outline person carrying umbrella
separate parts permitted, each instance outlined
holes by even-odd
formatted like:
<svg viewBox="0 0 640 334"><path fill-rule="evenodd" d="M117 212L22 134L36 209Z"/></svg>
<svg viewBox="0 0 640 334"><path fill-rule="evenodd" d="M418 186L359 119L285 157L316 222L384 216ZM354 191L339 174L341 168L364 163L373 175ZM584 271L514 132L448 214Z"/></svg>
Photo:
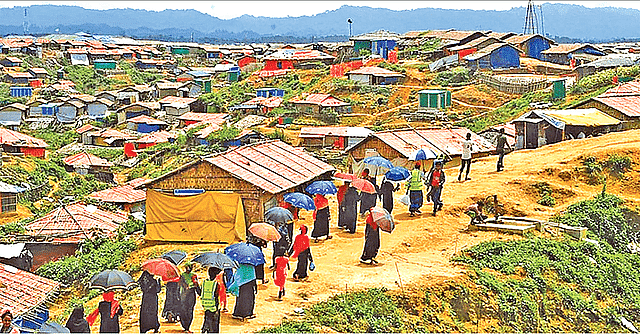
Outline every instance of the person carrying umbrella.
<svg viewBox="0 0 640 334"><path fill-rule="evenodd" d="M200 288L196 274L192 273L193 265L191 262L185 263L185 270L180 277L180 291L182 307L179 316L181 325L186 333L191 333L190 328L193 318L193 312L196 301L196 295L200 295Z"/></svg>
<svg viewBox="0 0 640 334"><path fill-rule="evenodd" d="M289 252L290 257L297 258L297 266L295 271L293 274L293 278L297 281L308 278L307 269L310 261L312 264L313 260L309 244L309 237L305 234L307 234L307 228L305 225L301 225L300 230L300 234L296 236L295 240Z"/></svg>
<svg viewBox="0 0 640 334"><path fill-rule="evenodd" d="M433 216L436 216L436 212L442 209L443 204L440 198L443 185L445 182L445 174L442 168L443 163L439 160L434 162L434 168L430 172L427 178L427 181L431 188L430 194L434 204L433 209Z"/></svg>
<svg viewBox="0 0 640 334"><path fill-rule="evenodd" d="M356 230L357 214L357 204L359 200L359 196L356 188L351 185L351 182L345 182L347 188L344 194L343 199L339 206L339 227L344 227L348 232L353 234Z"/></svg>
<svg viewBox="0 0 640 334"><path fill-rule="evenodd" d="M299 217L298 215L299 213L299 208L298 208L294 206L290 203L286 202L284 200L279 203L279 206L288 210L292 213L293 219L294 220L287 223L285 225L287 229L287 233L290 241L293 237L294 227L294 221L297 221Z"/></svg>
<svg viewBox="0 0 640 334"><path fill-rule="evenodd" d="M0 317L2 320L2 325L0 329L0 333L4 333L19 334L20 330L12 324L13 316L10 310L4 310L1 315Z"/></svg>
<svg viewBox="0 0 640 334"><path fill-rule="evenodd" d="M69 330L70 333L90 333L90 329L89 324L85 318L84 311L84 307L81 305L75 307L72 312L68 320L64 326Z"/></svg>
<svg viewBox="0 0 640 334"><path fill-rule="evenodd" d="M158 320L158 294L161 290L160 280L154 279L153 275L146 270L144 270L138 281L139 286L143 293L140 309L139 324L140 322L140 333L145 333L151 329L153 329L155 334L159 332L160 324Z"/></svg>
<svg viewBox="0 0 640 334"><path fill-rule="evenodd" d="M162 317L164 317L167 322L173 323L178 321L179 314L181 309L181 303L179 289L179 285L180 277L167 281L166 286L166 294L165 301L162 313Z"/></svg>
<svg viewBox="0 0 640 334"><path fill-rule="evenodd" d="M255 296L257 293L255 270L254 266L250 264L240 264L233 277L233 281L228 288L231 293L237 296L233 313L231 318L242 320L255 318L254 310L255 302Z"/></svg>
<svg viewBox="0 0 640 334"><path fill-rule="evenodd" d="M375 193L368 193L361 190L360 199L360 215L363 216L366 214L371 207L375 207L377 203L377 193L379 189L376 183L376 178L370 175L370 172L368 168L366 168L362 171L361 178L366 180L370 182L374 185L375 189Z"/></svg>
<svg viewBox="0 0 640 334"><path fill-rule="evenodd" d="M329 233L329 228L330 212L328 204L328 199L321 194L316 194L314 198L315 209L313 214L314 222L314 226L311 235L316 243L320 237L325 236L327 241L333 237Z"/></svg>
<svg viewBox="0 0 640 334"><path fill-rule="evenodd" d="M367 217L365 221L366 225L365 230L365 240L363 252L360 258L360 262L364 264L376 264L378 263L375 258L377 255L380 245L380 237L379 228L377 224L373 218L372 207L368 213Z"/></svg>
<svg viewBox="0 0 640 334"><path fill-rule="evenodd" d="M279 234L280 232L281 238L277 241L273 241L273 250L272 265L269 269L273 270L277 268L277 258L286 254L289 249L291 245L291 239L289 238L288 231L286 224L279 224L278 229Z"/></svg>
<svg viewBox="0 0 640 334"><path fill-rule="evenodd" d="M91 313L87 318L89 325L93 325L99 314L100 317L100 326L99 333L120 333L119 318L123 313L123 309L120 305L118 300L115 299L115 295L113 291L109 291L102 294L103 300L98 304L98 308Z"/></svg>
<svg viewBox="0 0 640 334"><path fill-rule="evenodd" d="M219 327L220 321L220 286L217 278L221 271L221 268L209 267L208 272L209 276L209 280L204 280L202 284L201 299L202 306L204 310L204 318L201 330L202 333L219 333L220 331Z"/></svg>
<svg viewBox="0 0 640 334"><path fill-rule="evenodd" d="M425 178L424 173L420 169L421 165L417 162L414 166L414 168L411 172L411 176L409 181L407 185L407 192L409 195L410 203L409 208L410 216L413 217L417 213L421 213L420 209L423 204L423 181Z"/></svg>
<svg viewBox="0 0 640 334"><path fill-rule="evenodd" d="M382 183L379 189L378 193L382 201L383 207L386 210L390 213L392 212L394 204L393 201L393 192L398 191L399 187L394 186L394 184L389 180L385 176L382 181Z"/></svg>
<svg viewBox="0 0 640 334"><path fill-rule="evenodd" d="M257 247L262 253L262 248L265 248L267 246L267 242L264 240L250 233L247 237L247 242ZM266 284L270 281L267 279L265 279L264 268L264 263L255 266L255 270L256 280L260 280L262 284Z"/></svg>

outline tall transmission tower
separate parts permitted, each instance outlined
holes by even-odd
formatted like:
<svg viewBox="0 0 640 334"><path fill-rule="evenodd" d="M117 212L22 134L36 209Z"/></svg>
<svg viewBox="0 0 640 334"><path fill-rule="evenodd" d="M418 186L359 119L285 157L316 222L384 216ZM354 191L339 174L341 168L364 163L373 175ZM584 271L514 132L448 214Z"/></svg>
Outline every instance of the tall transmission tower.
<svg viewBox="0 0 640 334"><path fill-rule="evenodd" d="M542 5L539 5L540 21L540 28L538 29L542 36L546 36L545 33L544 24L544 20L542 8Z"/></svg>
<svg viewBox="0 0 640 334"><path fill-rule="evenodd" d="M538 33L539 28L537 15L536 14L535 7L532 0L528 0L528 6L527 4L526 14L523 31L523 34L527 35L528 34L534 34Z"/></svg>
<svg viewBox="0 0 640 334"><path fill-rule="evenodd" d="M29 24L28 19L28 11L26 7L24 10L23 27L23 35L28 35L28 28Z"/></svg>

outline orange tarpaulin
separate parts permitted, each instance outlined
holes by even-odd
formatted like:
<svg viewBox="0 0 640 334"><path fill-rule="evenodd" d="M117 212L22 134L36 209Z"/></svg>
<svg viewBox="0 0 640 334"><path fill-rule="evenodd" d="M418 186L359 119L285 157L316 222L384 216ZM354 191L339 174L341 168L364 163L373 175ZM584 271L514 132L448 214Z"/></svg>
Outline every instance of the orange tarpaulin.
<svg viewBox="0 0 640 334"><path fill-rule="evenodd" d="M171 241L225 242L230 243L239 240L246 240L246 229L243 205L239 194L214 192L207 191L201 194L189 196L177 196L165 194L148 188L146 202L146 240Z"/></svg>

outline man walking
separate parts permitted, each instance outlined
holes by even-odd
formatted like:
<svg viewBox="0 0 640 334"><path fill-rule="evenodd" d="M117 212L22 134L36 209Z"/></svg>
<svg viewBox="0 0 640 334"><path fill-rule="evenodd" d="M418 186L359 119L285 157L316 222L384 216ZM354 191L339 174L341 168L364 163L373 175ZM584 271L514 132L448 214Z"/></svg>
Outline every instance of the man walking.
<svg viewBox="0 0 640 334"><path fill-rule="evenodd" d="M458 181L461 181L462 175L466 166L466 173L465 180L470 180L469 175L472 156L472 151L473 141L471 141L471 133L467 133L466 139L462 144L462 148L461 165L460 172L458 177Z"/></svg>
<svg viewBox="0 0 640 334"><path fill-rule="evenodd" d="M420 169L420 163L416 161L414 168L411 172L411 177L408 183L408 191L410 200L410 204L409 209L411 218L417 213L421 213L420 209L423 204L423 194L422 190L424 177L424 173Z"/></svg>
<svg viewBox="0 0 640 334"><path fill-rule="evenodd" d="M445 181L445 174L443 170L442 171L443 162L438 160L439 161L435 161L435 167L429 174L427 178L428 184L432 187L431 194L432 200L434 204L433 209L433 216L436 216L436 212L442 209L443 204L440 199L442 188Z"/></svg>
<svg viewBox="0 0 640 334"><path fill-rule="evenodd" d="M508 149L512 149L511 148L507 141L506 137L504 133L504 128L500 128L499 132L499 136L497 142L496 148L496 152L498 155L497 168L497 172L501 172L504 168L503 161L505 153L505 145Z"/></svg>

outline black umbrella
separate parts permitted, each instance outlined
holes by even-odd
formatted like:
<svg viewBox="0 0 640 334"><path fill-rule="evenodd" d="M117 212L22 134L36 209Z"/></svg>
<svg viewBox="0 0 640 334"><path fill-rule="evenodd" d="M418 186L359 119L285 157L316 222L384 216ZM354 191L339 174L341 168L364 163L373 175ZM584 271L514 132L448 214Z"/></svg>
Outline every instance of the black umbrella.
<svg viewBox="0 0 640 334"><path fill-rule="evenodd" d="M38 333L70 333L69 329L55 322L46 322L35 332Z"/></svg>
<svg viewBox="0 0 640 334"><path fill-rule="evenodd" d="M285 223L293 220L293 216L291 212L287 209L280 207L274 207L266 211L265 216L265 221L272 223Z"/></svg>
<svg viewBox="0 0 640 334"><path fill-rule="evenodd" d="M168 260L173 263L173 264L178 265L187 257L187 253L183 251L177 250L173 250L166 253L161 256L160 257Z"/></svg>
<svg viewBox="0 0 640 334"><path fill-rule="evenodd" d="M136 285L136 283L131 276L127 273L122 271L116 270L105 270L93 276L90 280L90 289L99 289L105 292L113 290L122 289L128 290L129 289Z"/></svg>
<svg viewBox="0 0 640 334"><path fill-rule="evenodd" d="M197 255L192 261L198 263L204 266L211 267L215 267L221 269L238 269L238 264L225 254L217 252L207 252Z"/></svg>

